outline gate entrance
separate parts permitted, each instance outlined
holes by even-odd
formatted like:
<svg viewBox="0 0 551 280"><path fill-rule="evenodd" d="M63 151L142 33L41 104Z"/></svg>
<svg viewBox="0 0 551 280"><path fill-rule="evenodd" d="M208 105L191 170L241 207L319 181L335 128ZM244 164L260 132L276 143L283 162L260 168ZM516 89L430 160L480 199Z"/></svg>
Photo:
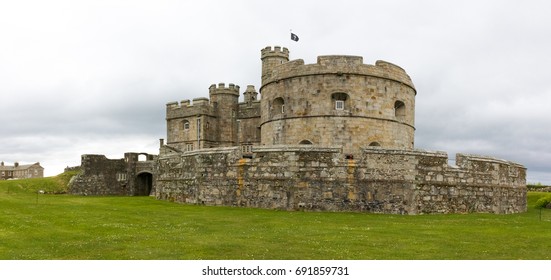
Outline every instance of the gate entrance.
<svg viewBox="0 0 551 280"><path fill-rule="evenodd" d="M152 190L153 184L153 176L152 174L147 172L143 172L143 173L138 174L136 178L136 191L135 195L148 196L150 195Z"/></svg>

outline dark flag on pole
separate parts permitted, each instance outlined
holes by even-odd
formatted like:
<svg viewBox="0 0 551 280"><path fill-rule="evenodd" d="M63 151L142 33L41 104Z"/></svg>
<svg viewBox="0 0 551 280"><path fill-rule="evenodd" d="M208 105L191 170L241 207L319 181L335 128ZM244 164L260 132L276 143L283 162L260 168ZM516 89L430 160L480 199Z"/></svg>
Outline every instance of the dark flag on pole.
<svg viewBox="0 0 551 280"><path fill-rule="evenodd" d="M298 42L299 40L299 38L296 34L292 33L291 34L291 40Z"/></svg>

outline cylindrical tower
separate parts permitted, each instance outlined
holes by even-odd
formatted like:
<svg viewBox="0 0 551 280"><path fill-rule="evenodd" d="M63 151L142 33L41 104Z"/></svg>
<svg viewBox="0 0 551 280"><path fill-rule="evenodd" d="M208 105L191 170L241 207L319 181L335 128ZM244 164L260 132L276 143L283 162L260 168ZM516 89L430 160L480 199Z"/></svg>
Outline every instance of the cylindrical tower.
<svg viewBox="0 0 551 280"><path fill-rule="evenodd" d="M273 69L278 66L289 61L289 52L287 48L283 48L276 46L272 51L272 47L267 47L261 50L262 70L262 84L263 86L265 81L271 77Z"/></svg>
<svg viewBox="0 0 551 280"><path fill-rule="evenodd" d="M342 146L345 153L355 153L367 146L381 146L387 148L412 149L414 144L414 113L416 92L410 78L402 68L384 61L377 61L375 65L363 65L363 58L356 56L319 56L316 64L307 65L301 60L281 63L277 65L271 64L265 70L263 58L263 75L261 91L261 144L266 145L287 144L285 145L312 144L326 146ZM269 52L269 47L262 50L262 58Z"/></svg>

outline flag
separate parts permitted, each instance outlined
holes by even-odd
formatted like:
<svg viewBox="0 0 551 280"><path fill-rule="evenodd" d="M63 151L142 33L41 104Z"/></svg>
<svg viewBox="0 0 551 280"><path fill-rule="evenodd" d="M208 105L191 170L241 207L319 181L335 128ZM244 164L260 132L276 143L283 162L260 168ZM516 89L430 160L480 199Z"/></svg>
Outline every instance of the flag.
<svg viewBox="0 0 551 280"><path fill-rule="evenodd" d="M291 40L298 42L299 40L299 38L296 34L292 33L291 34Z"/></svg>

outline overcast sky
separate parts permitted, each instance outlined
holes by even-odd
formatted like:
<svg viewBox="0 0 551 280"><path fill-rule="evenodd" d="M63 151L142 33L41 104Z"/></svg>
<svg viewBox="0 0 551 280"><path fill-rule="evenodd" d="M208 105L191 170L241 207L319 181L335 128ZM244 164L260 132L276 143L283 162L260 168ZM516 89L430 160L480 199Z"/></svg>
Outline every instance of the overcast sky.
<svg viewBox="0 0 551 280"><path fill-rule="evenodd" d="M315 63L317 55L338 54L363 56L367 65L381 59L400 65L408 72L417 88L415 148L446 151L452 160L457 152L494 156L520 163L528 167L528 181L551 184L551 42L551 1L391 1L318 1L216 1L112 0L50 1L0 0L0 160L8 164L41 162L47 176L61 173L64 167L80 165L80 154L104 154L111 158L122 158L124 151L158 153L159 138L166 138L165 103L208 96L208 87L215 82L236 83L243 90L250 84L260 87L260 49L277 45L289 48L291 59L304 59L306 63ZM290 40L290 29L300 37L299 43Z"/></svg>

